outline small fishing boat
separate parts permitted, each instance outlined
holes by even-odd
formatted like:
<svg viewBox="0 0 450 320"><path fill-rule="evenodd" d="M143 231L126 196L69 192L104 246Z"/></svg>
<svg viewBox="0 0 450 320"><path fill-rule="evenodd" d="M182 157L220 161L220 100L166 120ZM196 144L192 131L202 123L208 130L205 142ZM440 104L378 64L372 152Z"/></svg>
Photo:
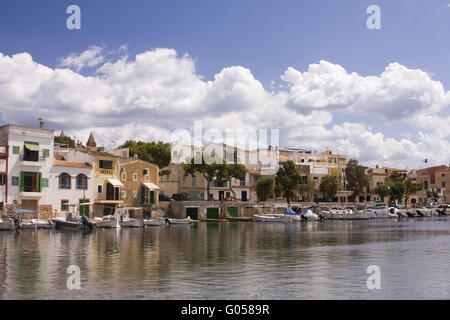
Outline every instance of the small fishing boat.
<svg viewBox="0 0 450 320"><path fill-rule="evenodd" d="M309 209L305 212L307 213L302 214L302 217L301 215L303 221L320 221L322 220L320 216L316 213L313 212L313 211Z"/></svg>
<svg viewBox="0 0 450 320"><path fill-rule="evenodd" d="M253 221L256 222L285 222L286 220L287 219L283 216L273 215L254 215L253 217Z"/></svg>
<svg viewBox="0 0 450 320"><path fill-rule="evenodd" d="M53 229L54 226L50 220L36 219L32 219L32 222L36 223L38 229Z"/></svg>
<svg viewBox="0 0 450 320"><path fill-rule="evenodd" d="M130 218L130 210L135 210L136 208L123 207L121 208L117 208L114 214L117 218L119 222L120 227L131 227L140 228L144 227L143 220L141 219Z"/></svg>
<svg viewBox="0 0 450 320"><path fill-rule="evenodd" d="M25 230L37 230L37 223L33 221L22 221L24 222L20 222L20 229Z"/></svg>
<svg viewBox="0 0 450 320"><path fill-rule="evenodd" d="M15 230L17 225L16 224L13 219L8 219L2 220L4 219L0 218L0 231L10 231Z"/></svg>
<svg viewBox="0 0 450 320"><path fill-rule="evenodd" d="M121 227L119 223L119 219L116 216L112 215L108 215L101 218L95 218L93 222L95 224L96 228L116 228L116 229Z"/></svg>
<svg viewBox="0 0 450 320"><path fill-rule="evenodd" d="M154 219L151 218L147 219L143 219L144 226L160 226L161 224L161 220L159 219Z"/></svg>
<svg viewBox="0 0 450 320"><path fill-rule="evenodd" d="M196 222L189 217L185 218L187 219L179 219L167 218L167 222L172 225L173 224L190 224Z"/></svg>
<svg viewBox="0 0 450 320"><path fill-rule="evenodd" d="M355 212L355 211L349 208L345 209L341 209L333 208L328 211L324 211L323 213L326 218L326 219L335 220L366 220L371 219L371 216L363 210L358 211L360 212Z"/></svg>
<svg viewBox="0 0 450 320"><path fill-rule="evenodd" d="M55 228L55 229L64 230L78 230L81 228L82 224L82 222L80 221L72 220L68 220L64 218L58 217L54 218L52 218L50 219L53 224L54 224Z"/></svg>

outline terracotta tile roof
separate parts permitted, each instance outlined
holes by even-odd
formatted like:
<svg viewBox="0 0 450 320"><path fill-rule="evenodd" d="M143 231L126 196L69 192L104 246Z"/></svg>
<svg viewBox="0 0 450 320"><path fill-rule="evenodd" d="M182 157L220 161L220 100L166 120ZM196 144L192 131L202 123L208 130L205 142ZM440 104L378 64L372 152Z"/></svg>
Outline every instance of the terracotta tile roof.
<svg viewBox="0 0 450 320"><path fill-rule="evenodd" d="M73 162L58 160L54 160L53 164L56 166L74 167L85 168L92 168L92 166L88 163L77 162Z"/></svg>
<svg viewBox="0 0 450 320"><path fill-rule="evenodd" d="M260 170L259 170L248 168L247 171L252 174L260 174Z"/></svg>

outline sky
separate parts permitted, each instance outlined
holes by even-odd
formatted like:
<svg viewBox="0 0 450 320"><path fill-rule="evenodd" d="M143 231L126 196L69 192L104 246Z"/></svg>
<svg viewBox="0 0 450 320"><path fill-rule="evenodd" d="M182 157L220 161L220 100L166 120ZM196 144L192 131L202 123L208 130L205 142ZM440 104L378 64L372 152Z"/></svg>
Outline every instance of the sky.
<svg viewBox="0 0 450 320"><path fill-rule="evenodd" d="M85 143L92 130L99 145L111 148L129 139L169 141L172 133L181 128L192 132L195 121L202 121L204 128L253 130L274 128L280 130L280 147L298 147L320 152L328 148L356 159L366 166L381 165L414 168L450 163L450 41L450 1L426 0L366 1L235 0L157 1L141 0L119 1L5 0L0 3L0 124L10 123L36 126L40 117L57 133L62 129L67 134ZM66 22L70 15L66 11L70 5L78 5L81 11L81 29L68 30ZM373 15L366 10L371 4L380 7L380 29L369 29L366 22Z"/></svg>

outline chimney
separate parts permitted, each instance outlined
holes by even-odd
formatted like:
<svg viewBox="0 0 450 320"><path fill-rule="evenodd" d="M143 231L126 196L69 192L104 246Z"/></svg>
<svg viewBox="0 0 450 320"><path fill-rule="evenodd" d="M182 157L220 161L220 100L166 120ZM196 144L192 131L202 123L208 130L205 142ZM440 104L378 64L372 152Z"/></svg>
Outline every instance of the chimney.
<svg viewBox="0 0 450 320"><path fill-rule="evenodd" d="M44 121L40 121L40 125L39 128L44 129L46 128L46 123Z"/></svg>

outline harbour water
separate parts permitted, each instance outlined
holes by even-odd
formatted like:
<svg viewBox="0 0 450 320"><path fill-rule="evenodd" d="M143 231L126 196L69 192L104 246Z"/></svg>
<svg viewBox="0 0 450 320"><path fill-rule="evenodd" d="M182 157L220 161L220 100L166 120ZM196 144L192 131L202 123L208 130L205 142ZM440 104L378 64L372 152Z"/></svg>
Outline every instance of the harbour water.
<svg viewBox="0 0 450 320"><path fill-rule="evenodd" d="M89 232L52 230L0 232L0 299L290 299L450 299L450 219L440 218L404 219L402 220L338 221L319 223L255 223L243 222L221 223L201 223L190 225L152 227L144 229L100 229ZM381 271L381 289L367 289L367 267L371 265L378 265ZM81 289L67 289L67 279L71 276L66 270L71 264L80 267Z"/></svg>

